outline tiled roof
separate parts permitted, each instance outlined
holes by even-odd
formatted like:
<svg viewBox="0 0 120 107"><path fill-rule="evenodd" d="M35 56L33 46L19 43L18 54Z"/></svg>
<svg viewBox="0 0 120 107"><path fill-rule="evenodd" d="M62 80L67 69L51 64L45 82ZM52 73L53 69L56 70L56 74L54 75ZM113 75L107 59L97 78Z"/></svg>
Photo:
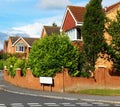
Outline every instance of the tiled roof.
<svg viewBox="0 0 120 107"><path fill-rule="evenodd" d="M52 35L52 33L60 34L60 27L54 26L44 26L44 28L46 32L46 33L48 36Z"/></svg>
<svg viewBox="0 0 120 107"><path fill-rule="evenodd" d="M35 40L39 40L39 38L32 38L26 37L22 37L31 47L32 45ZM12 36L11 38L10 36L12 43L13 44L21 37L17 36Z"/></svg>
<svg viewBox="0 0 120 107"><path fill-rule="evenodd" d="M10 38L12 42L12 44L16 41L18 40L19 36L10 36Z"/></svg>
<svg viewBox="0 0 120 107"><path fill-rule="evenodd" d="M70 10L72 14L78 23L79 22L83 22L83 18L86 10L85 7L75 6L68 6L68 7Z"/></svg>
<svg viewBox="0 0 120 107"><path fill-rule="evenodd" d="M71 12L73 16L76 20L78 22L83 22L83 19L86 9L85 7L77 6L68 6L68 8ZM106 8L106 12L107 12L114 8L118 5L120 5L120 2L119 2L117 3L116 3Z"/></svg>
<svg viewBox="0 0 120 107"><path fill-rule="evenodd" d="M39 40L39 38L31 38L23 37L23 38L31 47L33 44L33 42Z"/></svg>
<svg viewBox="0 0 120 107"><path fill-rule="evenodd" d="M118 5L120 5L120 2L118 2L106 8L106 12L107 12L114 8Z"/></svg>

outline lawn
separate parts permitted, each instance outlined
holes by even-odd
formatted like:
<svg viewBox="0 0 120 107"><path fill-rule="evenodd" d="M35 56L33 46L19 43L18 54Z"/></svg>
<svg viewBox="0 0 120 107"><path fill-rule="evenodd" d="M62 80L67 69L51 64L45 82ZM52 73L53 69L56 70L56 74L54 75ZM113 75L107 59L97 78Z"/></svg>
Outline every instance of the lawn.
<svg viewBox="0 0 120 107"><path fill-rule="evenodd" d="M120 94L120 90L108 89L89 89L85 90L80 90L76 92L73 93L82 94L97 95L108 96L119 96Z"/></svg>

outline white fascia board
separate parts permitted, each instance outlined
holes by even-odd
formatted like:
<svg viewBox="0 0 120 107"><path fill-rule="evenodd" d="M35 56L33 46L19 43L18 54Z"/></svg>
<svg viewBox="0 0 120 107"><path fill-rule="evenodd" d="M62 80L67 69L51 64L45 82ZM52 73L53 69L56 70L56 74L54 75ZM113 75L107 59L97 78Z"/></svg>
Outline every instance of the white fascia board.
<svg viewBox="0 0 120 107"><path fill-rule="evenodd" d="M82 26L83 24L83 22L78 22L77 21L76 26Z"/></svg>
<svg viewBox="0 0 120 107"><path fill-rule="evenodd" d="M32 47L22 38L24 37L21 37L15 41L12 46L16 46L14 45L21 39L26 43L28 47Z"/></svg>

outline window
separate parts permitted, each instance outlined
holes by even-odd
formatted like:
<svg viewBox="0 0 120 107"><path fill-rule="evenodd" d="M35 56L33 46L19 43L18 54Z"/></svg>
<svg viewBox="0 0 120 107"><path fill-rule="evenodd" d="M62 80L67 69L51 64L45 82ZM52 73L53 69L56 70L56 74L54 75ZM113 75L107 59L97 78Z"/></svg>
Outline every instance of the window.
<svg viewBox="0 0 120 107"><path fill-rule="evenodd" d="M16 46L16 52L24 52L25 48L24 44L22 43L18 43Z"/></svg>
<svg viewBox="0 0 120 107"><path fill-rule="evenodd" d="M66 33L69 37L71 41L78 40L82 40L81 33L81 29L79 28L73 28L75 29L68 30Z"/></svg>
<svg viewBox="0 0 120 107"><path fill-rule="evenodd" d="M81 29L79 28L77 28L77 39L81 39Z"/></svg>
<svg viewBox="0 0 120 107"><path fill-rule="evenodd" d="M68 31L65 33L69 36L70 40L75 40L76 39L75 36L75 29L72 29Z"/></svg>

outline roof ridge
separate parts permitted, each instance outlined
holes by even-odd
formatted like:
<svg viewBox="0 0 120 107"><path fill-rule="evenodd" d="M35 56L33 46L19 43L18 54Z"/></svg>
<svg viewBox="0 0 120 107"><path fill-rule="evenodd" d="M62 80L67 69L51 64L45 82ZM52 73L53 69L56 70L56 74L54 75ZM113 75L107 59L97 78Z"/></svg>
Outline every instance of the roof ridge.
<svg viewBox="0 0 120 107"><path fill-rule="evenodd" d="M106 10L107 12L114 8L118 5L120 5L120 2L116 2L118 3L115 3L105 8L108 10Z"/></svg>
<svg viewBox="0 0 120 107"><path fill-rule="evenodd" d="M66 7L78 7L85 8L85 6L81 6L75 5L69 5Z"/></svg>
<svg viewBox="0 0 120 107"><path fill-rule="evenodd" d="M42 27L50 27L53 28L51 27L58 28L61 26L51 26L45 25Z"/></svg>

